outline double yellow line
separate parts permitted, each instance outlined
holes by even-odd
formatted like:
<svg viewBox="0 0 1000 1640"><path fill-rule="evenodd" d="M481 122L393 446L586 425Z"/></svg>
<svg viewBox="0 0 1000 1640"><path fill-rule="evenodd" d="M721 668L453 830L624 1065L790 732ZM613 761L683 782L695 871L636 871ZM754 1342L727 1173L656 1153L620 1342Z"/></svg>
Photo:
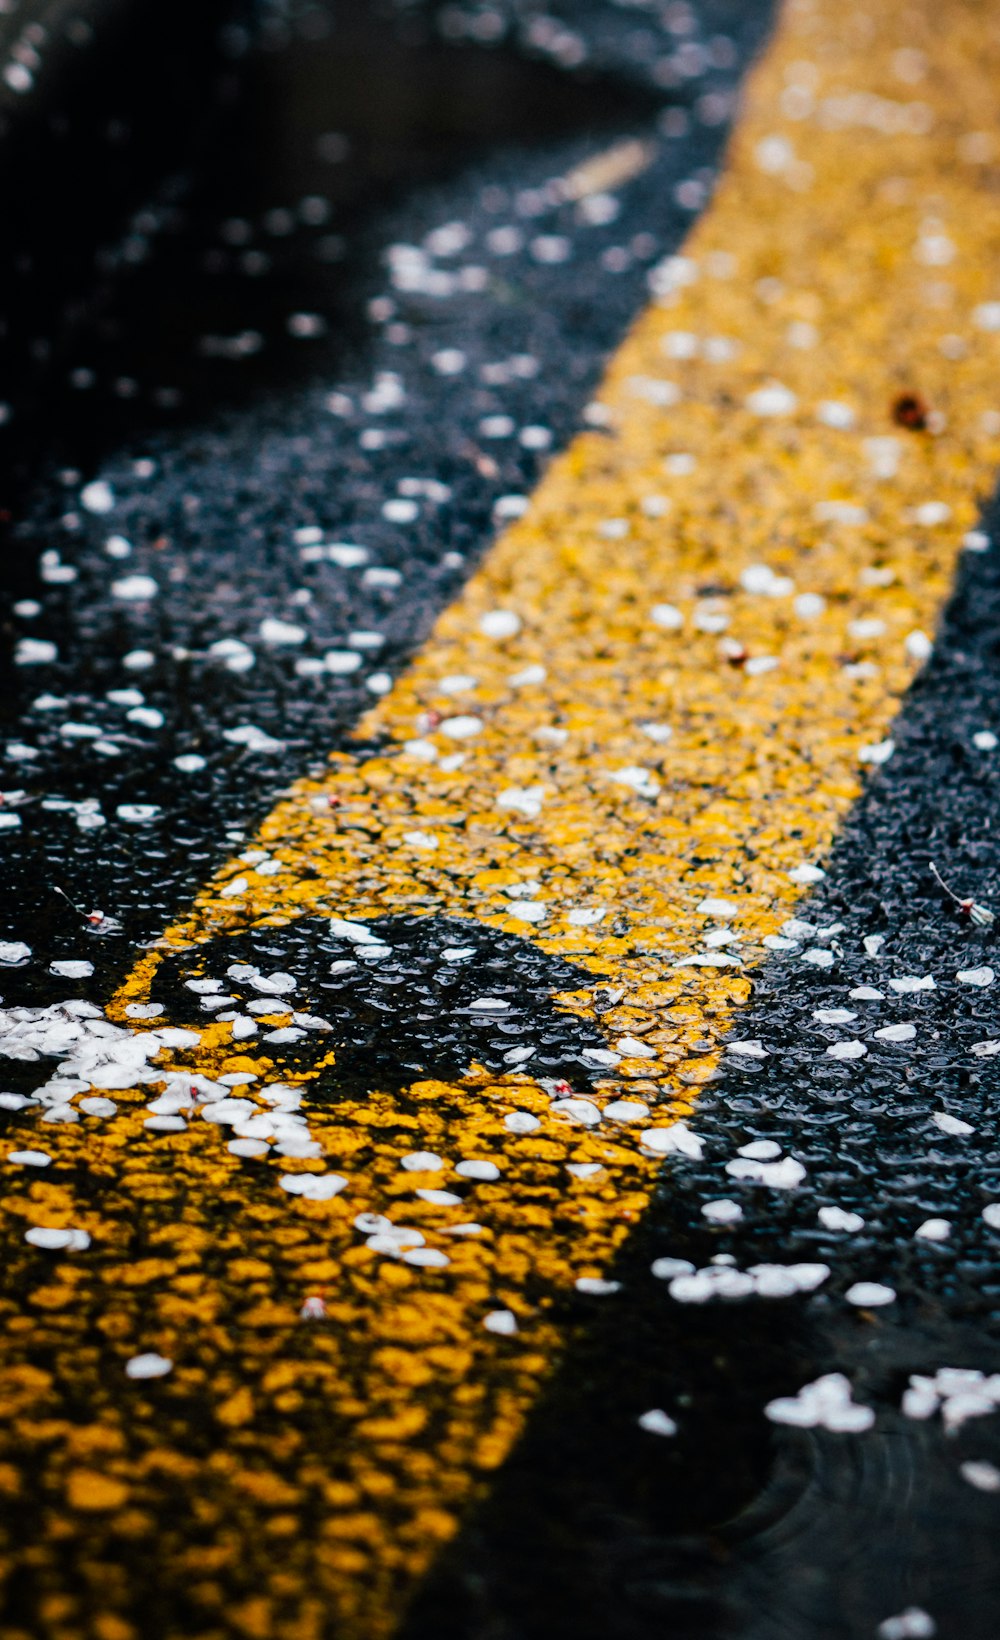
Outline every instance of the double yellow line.
<svg viewBox="0 0 1000 1640"><path fill-rule="evenodd" d="M69 1187L39 1184L6 1211L15 1225L40 1206L92 1229L95 1250L54 1283L42 1315L62 1321L67 1347L96 1327L125 1354L155 1347L176 1362L156 1391L166 1452L133 1431L102 1447L121 1422L95 1367L81 1369L96 1412L90 1456L70 1429L47 1450L42 1480L56 1495L84 1470L121 1488L87 1513L88 1541L107 1553L117 1531L162 1507L177 1473L197 1499L198 1530L172 1525L159 1549L162 1583L184 1585L203 1618L254 1635L322 1635L332 1602L344 1635L388 1634L432 1556L509 1450L561 1350L560 1295L607 1272L728 1033L760 962L818 873L867 769L891 756L891 721L928 645L1000 455L1000 132L995 99L1000 43L988 9L969 0L892 0L867 13L798 0L756 72L716 198L684 249L658 269L653 298L611 364L585 430L549 468L526 514L503 534L408 671L359 727L387 749L334 756L324 780L299 782L259 830L257 862L232 861L165 938L171 946L314 914L368 923L392 913L469 917L576 963L582 982L560 1005L599 1025L610 1055L592 1119L522 1073L429 1083L309 1111L322 1159L281 1163L283 1173L337 1171L349 1182L326 1202L280 1193L272 1165L239 1162L205 1123L155 1139L142 1128L141 1099L100 1137L59 1128L48 1148L107 1177L103 1208L86 1216ZM210 1075L277 1075L274 1066L215 1026L190 1062ZM364 1212L415 1228L442 1258L418 1264L368 1246L353 1221ZM256 1589L223 1618L239 1552L257 1556ZM156 955L136 969L115 1007L156 995ZM299 1323L297 1306L323 1288L328 1322ZM145 1257L125 1256L133 1211L143 1223ZM492 1162L492 1178L455 1172L468 1160ZM441 1159L416 1173L400 1162L416 1151ZM465 1191L460 1205L414 1194ZM195 1402L214 1437L191 1428ZM804 943L788 959L824 961ZM15 1331L8 1379L19 1384Z"/></svg>

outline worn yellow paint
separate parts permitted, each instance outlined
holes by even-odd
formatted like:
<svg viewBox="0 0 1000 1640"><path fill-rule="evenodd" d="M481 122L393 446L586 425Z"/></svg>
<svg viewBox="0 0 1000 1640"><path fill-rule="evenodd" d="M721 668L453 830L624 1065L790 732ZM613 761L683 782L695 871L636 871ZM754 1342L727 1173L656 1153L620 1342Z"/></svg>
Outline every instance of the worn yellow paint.
<svg viewBox="0 0 1000 1640"><path fill-rule="evenodd" d="M269 876L236 859L165 938L169 947L309 913L365 920L401 912L472 917L577 962L582 984L561 1005L593 1019L599 986L623 993L599 1021L612 1044L627 1033L653 1054L626 1053L596 1097L644 1099L654 1128L687 1113L750 986L749 974L803 892L797 868L822 862L862 781L862 749L882 743L920 655L953 579L957 554L1000 460L996 337L988 328L1000 244L997 21L973 0L892 0L867 13L818 0L791 6L751 89L718 196L613 362L585 430L552 465L524 517L504 533L409 671L360 727L385 749L336 755L324 780L300 782L265 822L254 844L284 869ZM418 1578L516 1438L566 1334L562 1298L576 1277L601 1274L647 1199L658 1165L632 1128L607 1122L588 1132L551 1115L549 1094L525 1075L494 1079L471 1068L467 1079L309 1109L322 1161L240 1163L207 1124L156 1137L142 1127L144 1091L99 1135L79 1127L46 1130L46 1146L68 1171L15 1189L2 1209L18 1265L22 1223L80 1224L95 1235L90 1252L61 1262L58 1280L7 1303L2 1392L10 1421L0 1447L13 1486L24 1468L46 1504L37 1539L21 1560L51 1593L35 1633L133 1635L134 1598L114 1571L138 1546L193 1633L310 1637L328 1633L331 1601L345 1636L386 1635ZM369 1251L351 1223L360 1210L401 1218L451 1257L446 1268L416 1268ZM218 1024L173 1062L211 1073L277 1074L259 1048L232 1043ZM732 900L742 968L690 966L715 920L697 907L718 896ZM415 1199L415 1187L453 1185L456 1159L491 1155L502 1171L453 1208ZM174 1373L151 1387L107 1380L107 1356L156 1348L175 1359ZM345 1173L344 1194L315 1204L281 1195L275 1169ZM892 404L905 391L927 400L932 432L896 427ZM66 1545L103 1573L85 1597L65 1580ZM155 994L156 953L150 954L115 1003ZM448 1166L420 1175L399 1170L401 1154L438 1151ZM328 1323L296 1322L303 1295L324 1289ZM529 883L544 920L524 922L507 890ZM484 1331L484 1315L509 1306L521 1328L512 1338ZM502 1122L514 1107L539 1115L539 1129L517 1137ZM496 639L483 619L501 609L518 617L516 633ZM450 737L456 715L482 720L470 739ZM586 1181L565 1173L567 1160L602 1163ZM645 795L614 776L644 769ZM473 1216L482 1235L447 1235ZM73 1180L99 1181L97 1206Z"/></svg>

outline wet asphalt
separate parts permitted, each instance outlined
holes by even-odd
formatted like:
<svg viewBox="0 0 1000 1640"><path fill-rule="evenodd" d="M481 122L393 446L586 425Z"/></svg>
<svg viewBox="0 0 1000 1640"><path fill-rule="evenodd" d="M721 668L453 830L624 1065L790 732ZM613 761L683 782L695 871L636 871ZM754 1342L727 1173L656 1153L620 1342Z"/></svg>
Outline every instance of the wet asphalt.
<svg viewBox="0 0 1000 1640"><path fill-rule="evenodd" d="M179 35L166 40L146 99L130 99L135 141L100 211L74 186L73 259L47 284L8 258L3 279L9 324L4 508L2 937L30 945L31 959L0 972L3 1002L48 1003L68 994L48 963L87 957L96 969L72 991L98 1002L295 777L348 741L358 717L411 654L548 459L578 426L604 360L647 295L650 266L677 247L710 195L741 75L766 36L771 8L725 0L658 11L596 3L526 8L277 6L185 27L205 45L178 89ZM900 1405L911 1376L950 1367L1000 1371L997 1231L981 1215L1000 1196L994 992L955 977L995 962L997 931L962 914L934 881L931 859L958 892L1000 912L1000 848L994 823L998 752L973 741L997 722L1000 509L984 513L987 551L968 553L930 662L904 705L893 760L875 773L802 917L824 931L828 968L778 954L758 974L740 1038L762 1040L766 1059L730 1057L697 1102L705 1160L673 1159L654 1207L621 1254L617 1294L571 1299L574 1342L521 1444L415 1604L406 1639L532 1640L543 1635L858 1640L909 1606L928 1612L942 1635L991 1640L1000 1625L999 1494L971 1483L961 1464L1000 1464L996 1415L907 1417ZM832 1278L811 1296L681 1299L650 1265L669 1257L703 1269L720 1256L737 1267L822 1260ZM614 142L637 137L654 145L650 168L620 190L614 217L591 221L551 183ZM764 1406L838 1370L876 1421L856 1436L774 1424ZM740 1145L772 1140L805 1169L795 1191L743 1184L726 1171ZM67 218L22 194L23 239L50 266ZM135 57L115 7L93 48L117 91ZM398 996L400 1054L426 1055L434 1027L415 1023L421 952L415 982ZM491 956L533 1000L550 980L514 940ZM370 1052L381 1027L366 996L344 998L359 1053ZM814 1015L844 1008L865 1056L834 1062L825 1049L849 1032ZM142 102L176 121L177 145L149 137ZM120 925L96 934L55 890ZM892 1289L885 1305L847 1301L858 1281ZM678 1421L668 1440L637 1424L654 1407ZM354 671L316 671L329 649L361 657ZM313 552L316 530L352 548L334 562ZM552 445L534 450L517 439L522 426L547 428ZM726 1224L701 1209L736 1199L743 1217ZM876 1029L914 1022L912 1040L877 1039ZM20 142L26 114L15 108L4 142ZM101 152L107 128L96 125L79 153ZM896 990L891 980L931 977L934 989ZM933 1219L947 1221L943 1240L916 1233ZM830 1208L864 1221L831 1230ZM973 1130L944 1131L937 1112Z"/></svg>

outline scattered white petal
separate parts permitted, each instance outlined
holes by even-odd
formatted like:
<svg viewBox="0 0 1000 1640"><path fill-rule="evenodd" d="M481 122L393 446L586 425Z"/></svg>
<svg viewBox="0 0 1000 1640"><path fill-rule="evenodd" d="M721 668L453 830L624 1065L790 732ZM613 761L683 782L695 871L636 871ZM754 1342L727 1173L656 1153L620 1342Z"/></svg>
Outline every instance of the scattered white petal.
<svg viewBox="0 0 1000 1640"><path fill-rule="evenodd" d="M598 1125L601 1120L601 1111L591 1100L579 1097L572 1097L553 1101L550 1107L551 1114L571 1122L588 1127Z"/></svg>
<svg viewBox="0 0 1000 1640"><path fill-rule="evenodd" d="M56 1251L68 1250L81 1251L89 1247L91 1238L87 1232L75 1229L60 1229L44 1227L31 1227L25 1234L25 1240L32 1245L45 1250Z"/></svg>
<svg viewBox="0 0 1000 1640"><path fill-rule="evenodd" d="M678 1121L667 1127L656 1127L643 1130L640 1136L642 1143L646 1149L658 1155L680 1154L694 1160L702 1160L705 1145L699 1136L692 1132L685 1122Z"/></svg>
<svg viewBox="0 0 1000 1640"><path fill-rule="evenodd" d="M57 660L58 651L55 643L47 640L23 638L16 643L14 654L15 664L22 666L48 664Z"/></svg>
<svg viewBox="0 0 1000 1640"><path fill-rule="evenodd" d="M723 1224L737 1222L743 1218L743 1209L739 1204L729 1199L720 1199L703 1204L701 1210L702 1215L711 1222Z"/></svg>
<svg viewBox="0 0 1000 1640"><path fill-rule="evenodd" d="M651 1266L651 1273L659 1279L672 1280L677 1276L693 1274L695 1270L694 1264L687 1260L668 1256L655 1260Z"/></svg>
<svg viewBox="0 0 1000 1640"><path fill-rule="evenodd" d="M604 1107L603 1115L605 1119L623 1123L630 1123L643 1120L649 1116L650 1110L648 1105L641 1101L631 1100L615 1100Z"/></svg>
<svg viewBox="0 0 1000 1640"><path fill-rule="evenodd" d="M846 429L852 427L856 420L856 414L850 406L840 401L826 400L819 403L816 410L817 418L823 423L828 426L840 429Z"/></svg>
<svg viewBox="0 0 1000 1640"><path fill-rule="evenodd" d="M440 1250L428 1247L419 1247L402 1252L403 1261L413 1266L433 1268L443 1268L451 1263L449 1256Z"/></svg>
<svg viewBox="0 0 1000 1640"><path fill-rule="evenodd" d="M862 641L874 639L883 636L886 630L886 624L883 620L876 618L853 620L848 627L848 633L851 638Z"/></svg>
<svg viewBox="0 0 1000 1640"><path fill-rule="evenodd" d="M976 1130L972 1125L945 1112L936 1111L932 1113L932 1119L938 1128L947 1135L957 1137L962 1137L974 1134Z"/></svg>
<svg viewBox="0 0 1000 1640"><path fill-rule="evenodd" d="M904 650L908 657L919 663L925 663L933 653L933 643L930 637L921 630L914 630L909 633L904 641Z"/></svg>
<svg viewBox="0 0 1000 1640"><path fill-rule="evenodd" d="M781 383L773 381L751 393L745 401L746 407L752 414L764 416L775 416L791 414L796 408L798 401L795 394Z"/></svg>
<svg viewBox="0 0 1000 1640"><path fill-rule="evenodd" d="M484 636L498 640L514 637L521 629L521 619L515 612L497 609L483 614L479 622L479 627Z"/></svg>
<svg viewBox="0 0 1000 1640"><path fill-rule="evenodd" d="M123 601L145 601L156 597L159 591L158 583L151 576L140 574L133 574L112 582L111 591L113 596Z"/></svg>
<svg viewBox="0 0 1000 1640"><path fill-rule="evenodd" d="M880 1623L876 1632L879 1640L932 1640L937 1633L936 1624L929 1614L921 1608L909 1607L900 1613L885 1619Z"/></svg>
<svg viewBox="0 0 1000 1640"><path fill-rule="evenodd" d="M917 1420L925 1420L931 1417L939 1410L940 1399L934 1389L925 1383L916 1384L911 1376L911 1384L903 1394L901 1401L901 1410L906 1417Z"/></svg>
<svg viewBox="0 0 1000 1640"><path fill-rule="evenodd" d="M790 595L794 589L794 584L789 577L778 575L769 565L759 563L748 566L740 575L740 584L743 590L752 595L779 597Z"/></svg>
<svg viewBox="0 0 1000 1640"><path fill-rule="evenodd" d="M650 770L640 766L631 765L620 769L608 772L608 778L613 782L627 787L635 791L639 796L652 797L657 795L660 789L659 783Z"/></svg>
<svg viewBox="0 0 1000 1640"><path fill-rule="evenodd" d="M336 938L342 939L356 945L382 945L383 941L373 934L368 925L338 917L331 917L328 921L329 932Z"/></svg>
<svg viewBox="0 0 1000 1640"><path fill-rule="evenodd" d="M544 803L546 788L540 784L528 787L509 787L502 790L497 794L496 803L498 808L520 813L528 818L536 818L540 813Z"/></svg>
<svg viewBox="0 0 1000 1640"><path fill-rule="evenodd" d="M441 733L454 740L464 740L472 738L479 734L484 726L482 719L473 715L462 714L442 719L438 727Z"/></svg>
<svg viewBox="0 0 1000 1640"><path fill-rule="evenodd" d="M702 1304L716 1299L729 1300L746 1298L754 1293L754 1281L751 1276L720 1263L697 1271L690 1275L679 1275L670 1282L669 1291L671 1298L680 1303L689 1304Z"/></svg>
<svg viewBox="0 0 1000 1640"><path fill-rule="evenodd" d="M630 1035L624 1035L616 1041L614 1045L617 1052L627 1057L650 1058L656 1058L656 1051L639 1039Z"/></svg>
<svg viewBox="0 0 1000 1640"><path fill-rule="evenodd" d="M281 1188L290 1194L299 1195L308 1200L318 1201L329 1200L341 1192L347 1185L347 1179L335 1173L317 1174L287 1174L280 1177L278 1181Z"/></svg>
<svg viewBox="0 0 1000 1640"><path fill-rule="evenodd" d="M507 1114L504 1119L504 1126L508 1131L519 1134L525 1134L535 1131L540 1125L539 1119L531 1113L523 1111L515 1111Z"/></svg>
<svg viewBox="0 0 1000 1640"><path fill-rule="evenodd" d="M931 527L943 524L951 520L952 508L948 504L938 501L930 501L921 504L912 510L911 516L913 521L919 525L927 527Z"/></svg>
<svg viewBox="0 0 1000 1640"><path fill-rule="evenodd" d="M722 898L706 898L699 902L695 909L701 914L723 921L733 917L738 914L740 907L738 902Z"/></svg>
<svg viewBox="0 0 1000 1640"><path fill-rule="evenodd" d="M858 751L858 760L863 763L878 766L885 764L892 756L895 750L895 742L890 738L877 743L864 746Z"/></svg>
<svg viewBox="0 0 1000 1640"><path fill-rule="evenodd" d="M900 1043L912 1041L916 1035L916 1026L911 1023L902 1023L884 1027L875 1031L874 1036L879 1040L892 1043Z"/></svg>
<svg viewBox="0 0 1000 1640"><path fill-rule="evenodd" d="M971 969L960 971L955 975L959 983L980 987L985 987L991 985L995 978L995 972L992 967L984 965Z"/></svg>
<svg viewBox="0 0 1000 1640"><path fill-rule="evenodd" d="M823 880L826 874L823 869L808 863L803 863L788 873L789 880L798 886L808 886Z"/></svg>
<svg viewBox="0 0 1000 1640"><path fill-rule="evenodd" d="M867 1055L867 1049L864 1043L855 1039L850 1041L831 1044L826 1050L826 1054L833 1059L843 1061L857 1060Z"/></svg>
<svg viewBox="0 0 1000 1640"><path fill-rule="evenodd" d="M677 1434L677 1423L662 1409L652 1409L639 1416L638 1420L639 1426L648 1432L667 1437Z"/></svg>
<svg viewBox="0 0 1000 1640"><path fill-rule="evenodd" d="M492 1333L502 1336L514 1336L518 1331L518 1325L514 1313L508 1309L501 1309L489 1312L484 1318L483 1323L484 1328Z"/></svg>
<svg viewBox="0 0 1000 1640"><path fill-rule="evenodd" d="M875 1420L874 1409L853 1402L851 1384L841 1373L825 1374L813 1383L805 1385L795 1396L778 1398L765 1405L765 1416L772 1422L799 1428L822 1427L838 1433L860 1433L871 1428Z"/></svg>
<svg viewBox="0 0 1000 1640"><path fill-rule="evenodd" d="M865 1222L863 1218L856 1213L834 1206L822 1206L818 1211L819 1222L828 1230L855 1233L860 1231L864 1228Z"/></svg>
<svg viewBox="0 0 1000 1640"><path fill-rule="evenodd" d="M324 655L322 664L325 671L333 675L342 676L351 675L360 669L363 663L363 656L356 650L329 650Z"/></svg>
<svg viewBox="0 0 1000 1640"><path fill-rule="evenodd" d="M500 1169L494 1162L486 1160L468 1159L457 1164L455 1170L460 1176L483 1182L496 1182L500 1177Z"/></svg>
<svg viewBox="0 0 1000 1640"><path fill-rule="evenodd" d="M161 812L160 806L153 804L122 804L117 807L116 812L118 818L128 823L135 824L146 824L156 819Z"/></svg>
<svg viewBox="0 0 1000 1640"><path fill-rule="evenodd" d="M805 1166L790 1156L776 1162L763 1162L740 1156L726 1163L725 1171L731 1177L775 1189L795 1189L807 1177Z"/></svg>
<svg viewBox="0 0 1000 1640"><path fill-rule="evenodd" d="M861 1308L871 1308L884 1306L895 1301L896 1293L894 1289L882 1283L866 1281L861 1281L852 1285L844 1295L847 1302Z"/></svg>
<svg viewBox="0 0 1000 1640"><path fill-rule="evenodd" d="M227 1150L232 1154L244 1159L251 1159L267 1155L270 1148L264 1140L247 1137L233 1139L227 1143Z"/></svg>
<svg viewBox="0 0 1000 1640"><path fill-rule="evenodd" d="M777 1159L781 1153L781 1147L775 1141L767 1140L751 1141L740 1147L738 1153L742 1157L755 1161L769 1161Z"/></svg>
<svg viewBox="0 0 1000 1640"><path fill-rule="evenodd" d="M813 619L823 614L826 608L826 599L820 595L815 593L802 593L795 598L793 606L796 615L802 619Z"/></svg>
<svg viewBox="0 0 1000 1640"><path fill-rule="evenodd" d="M173 1361L155 1352L146 1352L130 1358L125 1365L125 1373L131 1380L145 1380L158 1378L169 1374L173 1368Z"/></svg>
<svg viewBox="0 0 1000 1640"><path fill-rule="evenodd" d="M789 1265L763 1264L753 1266L746 1272L752 1279L756 1295L767 1298L783 1298L814 1291L830 1278L830 1267L824 1264L803 1262Z"/></svg>
<svg viewBox="0 0 1000 1640"><path fill-rule="evenodd" d="M115 496L111 485L106 480L94 480L83 487L80 493L80 501L85 510L95 515L104 515L112 511L115 505Z"/></svg>
<svg viewBox="0 0 1000 1640"><path fill-rule="evenodd" d="M424 852L433 852L439 847L439 840L434 834L418 830L405 832L402 837L402 842L408 846Z"/></svg>

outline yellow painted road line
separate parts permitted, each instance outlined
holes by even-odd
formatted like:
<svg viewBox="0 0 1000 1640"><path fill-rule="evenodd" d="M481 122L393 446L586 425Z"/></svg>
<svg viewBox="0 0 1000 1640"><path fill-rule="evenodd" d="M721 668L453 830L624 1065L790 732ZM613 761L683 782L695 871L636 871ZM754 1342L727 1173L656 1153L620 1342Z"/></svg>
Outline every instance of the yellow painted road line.
<svg viewBox="0 0 1000 1640"><path fill-rule="evenodd" d="M175 1136L143 1128L149 1089L115 1094L124 1111L99 1134L74 1126L46 1129L46 1148L104 1182L101 1210L80 1208L71 1183L25 1185L3 1204L14 1266L32 1271L30 1301L11 1305L4 1350L6 1482L40 1488L49 1504L31 1562L68 1603L36 1632L69 1635L76 1597L59 1580L68 1553L105 1570L106 1640L128 1640L128 1593L112 1570L134 1554L189 1603L191 1633L327 1635L332 1602L345 1636L388 1634L420 1574L516 1438L565 1338L559 1301L578 1278L600 1277L646 1200L660 1164L654 1150L719 1059L691 1047L729 1031L758 964L824 860L921 659L998 461L999 37L991 11L971 1L889 0L870 15L818 0L791 5L759 71L716 199L613 362L586 430L551 467L524 517L506 531L410 670L360 727L385 750L336 756L324 780L300 782L261 827L255 858L234 860L166 937L170 947L310 914L366 922L402 912L473 918L579 964L582 986L561 1005L598 1024L617 1056L595 1102L642 1101L649 1117L580 1127L530 1077L479 1075L323 1106L304 1089L319 1159L241 1162L200 1119ZM280 1075L271 1049L232 1042L226 1025L171 1058L205 1075ZM42 1282L19 1237L38 1218L90 1230L94 1244ZM419 1228L436 1259L419 1265L366 1245L353 1220L363 1211ZM158 1349L175 1367L152 1387L98 1377L98 1340L112 1340L122 1359ZM348 1184L328 1201L282 1194L277 1174L337 1170ZM453 1189L461 1159L494 1161L497 1178L464 1181L461 1207L415 1197L415 1188ZM116 1009L155 994L156 952L125 986ZM299 1324L296 1306L316 1287L326 1291L327 1324ZM517 1109L540 1119L534 1132L511 1132L504 1118ZM402 1156L436 1152L444 1165L406 1171ZM498 1310L517 1318L513 1335L483 1325ZM623 993L608 1013L594 1008L602 985ZM566 1163L601 1164L588 1178L566 1172Z"/></svg>

